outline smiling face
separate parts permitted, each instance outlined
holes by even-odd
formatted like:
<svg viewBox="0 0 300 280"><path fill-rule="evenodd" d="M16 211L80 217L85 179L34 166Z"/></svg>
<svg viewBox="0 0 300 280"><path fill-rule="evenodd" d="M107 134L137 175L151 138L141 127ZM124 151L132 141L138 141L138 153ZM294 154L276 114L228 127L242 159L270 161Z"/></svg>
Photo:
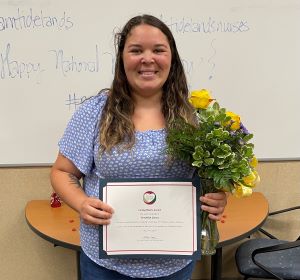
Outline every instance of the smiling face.
<svg viewBox="0 0 300 280"><path fill-rule="evenodd" d="M133 28L129 34L126 40L123 52L123 58L124 68L133 96L139 95L143 96L162 95L162 88L169 75L171 64L171 58L172 58L170 46L167 37L157 28L150 25L142 24Z"/></svg>

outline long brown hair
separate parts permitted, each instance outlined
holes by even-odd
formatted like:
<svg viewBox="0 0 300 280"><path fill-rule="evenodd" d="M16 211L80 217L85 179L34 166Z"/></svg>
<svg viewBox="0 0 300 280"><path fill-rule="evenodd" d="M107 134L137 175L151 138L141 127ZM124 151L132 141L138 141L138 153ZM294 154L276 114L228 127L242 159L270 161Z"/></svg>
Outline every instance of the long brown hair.
<svg viewBox="0 0 300 280"><path fill-rule="evenodd" d="M163 86L162 105L162 111L165 118L167 130L177 118L181 118L192 124L195 124L193 110L188 101L188 90L186 78L181 60L179 56L174 38L169 28L159 19L150 15L142 15L134 17L127 22L121 32L117 33L115 38L116 52L115 74L105 107L104 107L100 123L100 139L101 151L110 151L114 146L121 145L122 148L131 148L135 142L135 129L131 118L134 112L134 103L132 98L129 84L125 73L123 61L123 52L126 40L131 30L138 25L145 24L153 26L161 30L167 38L170 46L172 56L170 72L168 78Z"/></svg>

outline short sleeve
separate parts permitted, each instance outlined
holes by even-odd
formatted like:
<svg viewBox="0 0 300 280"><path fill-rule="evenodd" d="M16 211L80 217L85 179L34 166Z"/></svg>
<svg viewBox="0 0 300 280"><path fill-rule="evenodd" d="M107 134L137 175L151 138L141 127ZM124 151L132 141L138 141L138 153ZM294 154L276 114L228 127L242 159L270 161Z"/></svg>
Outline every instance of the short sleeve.
<svg viewBox="0 0 300 280"><path fill-rule="evenodd" d="M94 148L95 140L99 133L98 124L99 124L100 116L107 99L107 93L101 93L94 97L92 97L84 102L75 112L68 124L62 137L59 142L59 152L72 161L75 166L84 174L86 175L90 173L94 165Z"/></svg>

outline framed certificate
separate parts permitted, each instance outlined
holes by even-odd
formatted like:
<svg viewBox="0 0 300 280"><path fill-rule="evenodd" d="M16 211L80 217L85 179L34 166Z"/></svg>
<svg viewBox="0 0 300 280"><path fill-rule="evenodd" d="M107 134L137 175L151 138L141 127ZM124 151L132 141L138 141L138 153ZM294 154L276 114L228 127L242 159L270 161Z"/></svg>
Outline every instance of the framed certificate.
<svg viewBox="0 0 300 280"><path fill-rule="evenodd" d="M181 179L146 179L100 179L100 199L114 208L114 213L110 224L99 227L100 258L118 257L151 257L164 256L171 257L198 259L200 258L200 203L199 199L200 193L200 187L199 177L193 180Z"/></svg>

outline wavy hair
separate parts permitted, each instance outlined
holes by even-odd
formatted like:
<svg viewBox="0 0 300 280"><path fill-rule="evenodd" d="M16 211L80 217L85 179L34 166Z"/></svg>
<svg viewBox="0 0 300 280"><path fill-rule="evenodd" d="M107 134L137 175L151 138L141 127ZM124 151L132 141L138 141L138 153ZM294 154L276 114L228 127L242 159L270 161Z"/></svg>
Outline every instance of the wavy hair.
<svg viewBox="0 0 300 280"><path fill-rule="evenodd" d="M118 146L122 148L129 149L135 144L135 129L132 120L132 116L134 112L134 104L131 93L129 84L125 73L123 59L123 52L126 40L132 29L139 25L146 24L158 28L167 38L170 46L172 58L171 59L171 66L168 78L163 86L162 105L162 110L166 123L166 129L170 128L176 119L180 118L191 124L195 124L193 109L188 100L188 88L183 66L179 55L177 49L175 41L171 31L161 20L151 15L142 15L131 18L126 24L121 31L115 35L116 57L114 78L108 94L108 98L101 117L100 124L100 139L101 151L110 151L113 147Z"/></svg>

